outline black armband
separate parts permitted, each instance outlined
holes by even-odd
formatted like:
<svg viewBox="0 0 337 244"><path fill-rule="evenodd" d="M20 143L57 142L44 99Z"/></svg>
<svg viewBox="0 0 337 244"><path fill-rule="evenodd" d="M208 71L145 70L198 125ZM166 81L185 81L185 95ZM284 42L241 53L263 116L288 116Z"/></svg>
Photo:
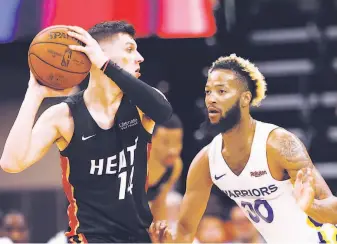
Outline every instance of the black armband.
<svg viewBox="0 0 337 244"><path fill-rule="evenodd" d="M136 78L121 68L116 64L111 61L107 61L101 69L105 74L116 83L123 92L129 97L133 104L139 108L143 112L156 123L161 123L167 120L171 117L172 113L172 108L170 103L166 100L165 96L155 89L144 82Z"/></svg>

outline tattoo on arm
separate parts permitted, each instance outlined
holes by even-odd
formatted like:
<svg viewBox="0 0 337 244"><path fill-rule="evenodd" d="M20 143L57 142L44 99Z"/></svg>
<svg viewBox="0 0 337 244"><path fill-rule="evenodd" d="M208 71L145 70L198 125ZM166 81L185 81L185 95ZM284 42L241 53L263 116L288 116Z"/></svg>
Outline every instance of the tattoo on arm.
<svg viewBox="0 0 337 244"><path fill-rule="evenodd" d="M304 145L298 138L291 134L287 134L289 135L281 137L280 136L278 145L279 147L280 156L287 161L288 170L297 172L297 170L308 167L312 168L313 170L315 181L315 199L323 199L329 196L330 192L329 188L320 174L316 172L316 171Z"/></svg>
<svg viewBox="0 0 337 244"><path fill-rule="evenodd" d="M279 143L279 148L281 156L285 158L289 163L295 163L299 165L299 167L306 167L312 165L311 162L309 155L307 154L305 146L303 145L301 141L294 136L292 135L291 135L286 137L280 138Z"/></svg>

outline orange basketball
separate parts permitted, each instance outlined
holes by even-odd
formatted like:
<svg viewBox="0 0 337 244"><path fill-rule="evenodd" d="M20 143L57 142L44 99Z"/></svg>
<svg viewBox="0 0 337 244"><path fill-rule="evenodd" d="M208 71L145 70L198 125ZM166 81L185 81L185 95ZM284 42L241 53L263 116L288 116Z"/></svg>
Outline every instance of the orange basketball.
<svg viewBox="0 0 337 244"><path fill-rule="evenodd" d="M38 33L30 45L28 53L28 61L30 69L38 81L43 85L59 90L73 87L81 83L89 73L91 66L91 62L85 54L81 52L69 49L68 45L82 45L84 44L67 34L68 30L66 26L51 26Z"/></svg>

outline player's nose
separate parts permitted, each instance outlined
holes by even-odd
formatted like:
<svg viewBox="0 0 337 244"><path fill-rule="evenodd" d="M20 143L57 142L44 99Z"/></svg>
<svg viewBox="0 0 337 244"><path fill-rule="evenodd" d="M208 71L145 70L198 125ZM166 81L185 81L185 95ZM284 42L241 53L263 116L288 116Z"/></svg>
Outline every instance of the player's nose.
<svg viewBox="0 0 337 244"><path fill-rule="evenodd" d="M216 96L211 93L212 94L210 94L205 97L205 101L206 105L213 104L217 102L216 97Z"/></svg>
<svg viewBox="0 0 337 244"><path fill-rule="evenodd" d="M138 63L142 63L144 60L143 56L137 51L136 62Z"/></svg>

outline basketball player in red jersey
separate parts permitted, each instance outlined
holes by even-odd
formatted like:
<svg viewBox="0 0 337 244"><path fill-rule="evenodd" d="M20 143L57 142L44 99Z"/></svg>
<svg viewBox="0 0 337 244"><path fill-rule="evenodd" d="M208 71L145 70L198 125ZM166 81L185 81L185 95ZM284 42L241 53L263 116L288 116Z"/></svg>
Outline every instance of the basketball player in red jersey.
<svg viewBox="0 0 337 244"><path fill-rule="evenodd" d="M132 25L122 21L114 21L97 24L88 31L78 27L69 26L69 35L83 42L85 46L70 46L71 49L86 53L92 63L88 87L83 91L67 98L64 102L51 107L44 112L34 124L37 111L44 98L63 95L68 92L58 91L39 85L32 73L28 88L19 113L7 139L0 163L3 170L12 173L21 172L41 159L55 142L60 151L63 174L62 180L69 204L68 210L69 227L66 233L69 242L93 242L97 243L126 242L150 242L147 230L152 221L152 216L148 204L145 186L147 177L147 166L148 148L151 141L151 135L155 122L163 122L170 118L172 111L171 105L159 91L140 80L140 65L144 60L137 50L137 45L134 39L135 31Z"/></svg>
<svg viewBox="0 0 337 244"><path fill-rule="evenodd" d="M266 86L265 79L255 65L233 54L229 56L220 58L214 62L209 71L208 78L205 88L205 101L208 111L210 128L215 129L218 134L211 143L202 149L193 160L188 173L186 192L181 207L180 218L178 223L177 234L173 239L174 242L192 242L198 226L207 204L213 183L237 204L268 243L305 243L336 242L336 229L332 224L337 224L337 199L333 194L320 174L315 168L304 146L297 137L288 131L275 125L266 123L253 119L250 113L250 106L258 106L265 96ZM160 222L152 226L151 231L160 241L164 229L164 236L163 241L172 241L169 231L165 231L165 226Z"/></svg>

